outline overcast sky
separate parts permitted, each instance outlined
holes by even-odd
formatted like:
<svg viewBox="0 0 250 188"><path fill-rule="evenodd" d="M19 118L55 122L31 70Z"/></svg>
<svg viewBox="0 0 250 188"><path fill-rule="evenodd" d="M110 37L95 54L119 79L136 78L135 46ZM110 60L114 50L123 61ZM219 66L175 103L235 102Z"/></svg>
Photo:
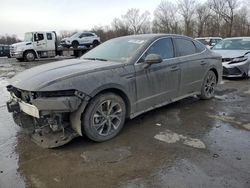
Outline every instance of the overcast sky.
<svg viewBox="0 0 250 188"><path fill-rule="evenodd" d="M124 15L129 8L139 8L141 12L148 10L152 16L155 8L160 4L161 0L90 0L22 0L0 0L0 35L9 34L15 34L22 39L24 32L42 30L44 31L49 30L54 30L58 31L63 30L87 30L92 28L97 25L109 25L115 17L120 17L123 13Z"/></svg>

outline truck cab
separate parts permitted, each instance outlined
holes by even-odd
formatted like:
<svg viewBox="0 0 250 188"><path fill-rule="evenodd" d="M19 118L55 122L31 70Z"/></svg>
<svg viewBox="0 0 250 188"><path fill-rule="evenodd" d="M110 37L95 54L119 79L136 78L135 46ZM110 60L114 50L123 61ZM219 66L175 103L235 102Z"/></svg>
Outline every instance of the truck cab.
<svg viewBox="0 0 250 188"><path fill-rule="evenodd" d="M49 31L51 32L29 32L25 33L24 41L22 42L16 43L10 46L10 53L11 57L14 57L20 61L33 61L36 59L42 58L53 57L56 55L57 41L57 37L55 32L53 31Z"/></svg>

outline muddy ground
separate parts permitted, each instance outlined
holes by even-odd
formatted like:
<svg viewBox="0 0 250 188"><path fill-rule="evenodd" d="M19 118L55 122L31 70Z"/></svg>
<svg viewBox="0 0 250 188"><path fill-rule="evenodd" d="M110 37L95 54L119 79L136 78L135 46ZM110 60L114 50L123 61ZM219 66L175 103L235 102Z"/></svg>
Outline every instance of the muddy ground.
<svg viewBox="0 0 250 188"><path fill-rule="evenodd" d="M209 101L202 101L195 97L188 98L142 115L132 120L128 120L121 134L115 138L105 143L95 143L85 138L77 138L65 146L55 149L43 149L30 142L29 138L14 123L10 115L7 111L5 103L9 98L5 88L9 78L19 72L36 65L47 63L49 61L38 61L31 63L20 63L12 59L0 58L0 188L45 187L84 187L88 188L95 187L128 187L133 188L164 187L208 187L232 187L239 188L250 188L250 80L237 79L231 80L223 80L216 93L216 97Z"/></svg>

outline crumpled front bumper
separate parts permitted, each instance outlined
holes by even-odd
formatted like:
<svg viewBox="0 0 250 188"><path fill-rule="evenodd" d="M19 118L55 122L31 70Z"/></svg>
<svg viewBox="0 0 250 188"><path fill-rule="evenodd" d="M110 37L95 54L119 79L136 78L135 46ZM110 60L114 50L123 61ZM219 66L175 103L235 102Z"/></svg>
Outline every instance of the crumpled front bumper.
<svg viewBox="0 0 250 188"><path fill-rule="evenodd" d="M75 96L69 97L61 97L45 98L41 98L33 100L31 104L27 103L16 97L12 95L12 97L7 103L7 107L9 112L13 113L14 122L24 129L26 133L30 136L32 141L38 145L44 148L54 148L66 144L79 135L73 128L74 127L70 126L70 122L63 122L63 114L68 114L74 111L78 108L81 103L81 99Z"/></svg>
<svg viewBox="0 0 250 188"><path fill-rule="evenodd" d="M81 103L81 99L75 96L69 97L58 97L44 98L40 98L33 100L31 104L25 102L18 98L14 96L12 96L12 97L7 103L7 107L9 112L14 112L21 111L33 117L38 118L39 118L45 114L52 111L55 112L72 112L78 109L78 108Z"/></svg>
<svg viewBox="0 0 250 188"><path fill-rule="evenodd" d="M223 77L240 77L247 76L250 68L250 60L242 62L230 64L230 62L224 62L222 63L223 67Z"/></svg>

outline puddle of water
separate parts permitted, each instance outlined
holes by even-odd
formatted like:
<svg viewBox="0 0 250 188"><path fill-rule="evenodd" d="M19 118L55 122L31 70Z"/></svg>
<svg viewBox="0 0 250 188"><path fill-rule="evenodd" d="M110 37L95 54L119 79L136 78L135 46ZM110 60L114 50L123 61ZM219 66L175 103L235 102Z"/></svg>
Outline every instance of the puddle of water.
<svg viewBox="0 0 250 188"><path fill-rule="evenodd" d="M154 136L154 138L163 142L165 142L169 144L178 143L176 142L181 142L185 145L196 148L201 149L205 149L206 147L206 145L199 139L193 138L179 134L173 132L169 130L164 131L166 132L161 132L158 134Z"/></svg>
<svg viewBox="0 0 250 188"><path fill-rule="evenodd" d="M243 93L247 94L250 94L250 89L248 89L248 90Z"/></svg>
<svg viewBox="0 0 250 188"><path fill-rule="evenodd" d="M246 124L243 124L242 127L248 130L250 130L250 123Z"/></svg>
<svg viewBox="0 0 250 188"><path fill-rule="evenodd" d="M6 87L8 84L8 80L3 78L0 78L0 99L1 97L0 104L0 108L4 106L6 106L6 102L9 98L9 93L6 88Z"/></svg>
<svg viewBox="0 0 250 188"><path fill-rule="evenodd" d="M235 120L235 117L229 116L222 116L224 115L220 116L216 115L208 114L208 117L219 120L230 123L234 123L238 125L241 125L242 123L238 121Z"/></svg>
<svg viewBox="0 0 250 188"><path fill-rule="evenodd" d="M120 148L111 149L105 150L100 150L88 151L84 152L80 155L84 160L84 162L96 162L113 163L118 162L123 160L126 159L132 155L131 150L130 152L131 148L129 147L122 147Z"/></svg>

